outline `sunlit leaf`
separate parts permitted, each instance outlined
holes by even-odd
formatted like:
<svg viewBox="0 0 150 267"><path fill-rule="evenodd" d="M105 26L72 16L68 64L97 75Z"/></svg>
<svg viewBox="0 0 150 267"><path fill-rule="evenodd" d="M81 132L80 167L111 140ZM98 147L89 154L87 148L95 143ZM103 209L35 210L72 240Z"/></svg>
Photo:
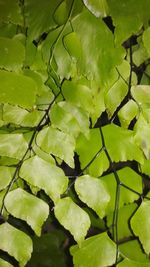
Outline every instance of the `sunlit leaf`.
<svg viewBox="0 0 150 267"><path fill-rule="evenodd" d="M143 263L139 262L141 263L137 262L127 259L126 259L122 261L116 266L121 267L128 267L126 266L131 267L150 267L150 263Z"/></svg>
<svg viewBox="0 0 150 267"><path fill-rule="evenodd" d="M138 263L142 263L141 264L145 262L146 263L150 262L149 261L149 259L148 259L146 254L142 251L140 244L138 241L139 240L131 240L129 241L124 243L120 245L119 246L119 251L120 253L123 257Z"/></svg>
<svg viewBox="0 0 150 267"><path fill-rule="evenodd" d="M19 69L23 66L23 62L25 57L25 50L23 45L19 41L11 39L1 37L0 40L0 68L10 70L14 70L14 71Z"/></svg>
<svg viewBox="0 0 150 267"><path fill-rule="evenodd" d="M13 265L12 265L6 261L2 259L0 259L0 266L3 267L13 267Z"/></svg>
<svg viewBox="0 0 150 267"><path fill-rule="evenodd" d="M83 109L70 104L68 102L62 101L64 102L59 102L58 104L53 106L51 110L50 116L52 124L56 127L65 132L76 137L77 137L80 132L83 132L83 134L88 135L89 129L89 120L88 113L83 110Z"/></svg>
<svg viewBox="0 0 150 267"><path fill-rule="evenodd" d="M149 27L144 31L143 36L143 41L145 48L146 48L149 55L150 57L150 27Z"/></svg>
<svg viewBox="0 0 150 267"><path fill-rule="evenodd" d="M17 106L13 106L8 104L4 104L3 111L3 120L8 123L11 123L19 125L26 127L35 127L39 122L42 118L44 114L44 112L36 110L29 112L28 111Z"/></svg>
<svg viewBox="0 0 150 267"><path fill-rule="evenodd" d="M135 160L142 163L143 161L143 156L142 152L138 146L139 145L136 145L133 134L133 132L129 130L126 130L114 124L111 124L104 126L102 129L105 141L105 144L109 154L112 160L116 162L130 160Z"/></svg>
<svg viewBox="0 0 150 267"><path fill-rule="evenodd" d="M60 199L56 205L54 211L57 219L66 229L70 231L70 232L73 236L76 242L81 246L82 243L85 237L90 226L90 219L87 213L81 208L73 202L71 198L67 197L66 198Z"/></svg>
<svg viewBox="0 0 150 267"><path fill-rule="evenodd" d="M109 165L109 162L103 150L101 150L102 146L99 129L91 129L89 133L89 135L87 139L84 135L80 135L78 139L77 140L76 147L76 151L79 156L80 161L82 170L83 169L86 168L86 173L96 177L101 175L104 171L108 169ZM92 162L93 158L95 160ZM92 163L89 165L90 161ZM90 146L90 151L89 149Z"/></svg>
<svg viewBox="0 0 150 267"><path fill-rule="evenodd" d="M0 93L1 91L0 98L0 103L7 103L21 106L22 107L28 108L32 108L35 102L36 90L36 85L33 79L30 78L23 75L14 73L15 72L10 72L1 70L0 73L0 82L1 80L0 87Z"/></svg>
<svg viewBox="0 0 150 267"><path fill-rule="evenodd" d="M108 112L110 118L112 116L114 112L121 103L122 101L125 97L128 91L128 87L124 80L121 77L110 89L106 95L105 100L107 112Z"/></svg>
<svg viewBox="0 0 150 267"><path fill-rule="evenodd" d="M144 104L142 103L148 103L149 105L150 101L150 86L148 85L139 85L135 86L132 86L131 91L131 93L133 97L138 103L140 105Z"/></svg>
<svg viewBox="0 0 150 267"><path fill-rule="evenodd" d="M0 155L2 156L13 157L11 158L21 159L25 153L28 147L28 145L24 138L22 134L0 134Z"/></svg>
<svg viewBox="0 0 150 267"><path fill-rule="evenodd" d="M56 129L51 127L46 127L46 128L40 131L37 137L36 141L37 143L45 152L50 153L60 158L66 162L69 166L73 167L74 165L74 160L73 160L75 145L75 141L73 137L68 134L67 134Z"/></svg>
<svg viewBox="0 0 150 267"><path fill-rule="evenodd" d="M141 167L142 174L143 173L147 175L150 176L150 158L149 160L145 159L143 163L143 164L140 165Z"/></svg>
<svg viewBox="0 0 150 267"><path fill-rule="evenodd" d="M81 60L80 59L82 56L82 48L81 43L76 33L74 32L67 34L64 38L63 40L64 42L65 47L67 50L70 56L77 60Z"/></svg>
<svg viewBox="0 0 150 267"><path fill-rule="evenodd" d="M105 215L105 210L110 200L110 197L105 184L104 185L103 181L97 178L89 176L90 175L83 175L85 176L78 177L75 183L75 189L80 199L96 212L99 216L101 218L103 218Z"/></svg>
<svg viewBox="0 0 150 267"><path fill-rule="evenodd" d="M135 136L135 141L144 153L146 158L149 159L150 159L150 146L149 142L150 134L150 123L148 123L141 113L136 123L134 128Z"/></svg>
<svg viewBox="0 0 150 267"><path fill-rule="evenodd" d="M66 100L72 104L73 104L79 107L83 107L83 109L84 109L88 112L92 111L93 107L92 106L92 93L89 87L85 84L84 80L82 81L83 80L76 82L78 81L71 80L73 81L66 81L63 83L62 90ZM80 98L79 96L80 94Z"/></svg>
<svg viewBox="0 0 150 267"><path fill-rule="evenodd" d="M139 239L142 244L144 250L148 255L150 252L150 234L149 230L150 224L150 215L149 217L150 211L150 201L143 201L138 209L134 215L131 220L131 226L133 231L135 235L139 237Z"/></svg>
<svg viewBox="0 0 150 267"><path fill-rule="evenodd" d="M18 188L8 193L5 199L5 206L8 212L13 215L13 216L26 221L28 223L38 236L41 234L41 228L44 222L47 218L49 213L49 206L42 200L28 193L22 189Z"/></svg>
<svg viewBox="0 0 150 267"><path fill-rule="evenodd" d="M88 267L99 266L103 267L112 265L115 263L116 253L116 249L115 245L111 239L110 239L106 233L102 233L89 238L84 241L83 242L81 248L80 248L76 245L71 247L70 251L72 256L73 256L73 262L75 267Z"/></svg>
<svg viewBox="0 0 150 267"><path fill-rule="evenodd" d="M97 17L104 17L108 15L108 9L107 0L83 0L84 3L87 8Z"/></svg>
<svg viewBox="0 0 150 267"><path fill-rule="evenodd" d="M12 256L19 262L20 266L20 267L24 267L26 263L27 263L31 256L32 250L32 240L23 232L15 228L9 224L8 223L4 223L0 225L0 237L1 235L0 249L6 252Z"/></svg>
<svg viewBox="0 0 150 267"><path fill-rule="evenodd" d="M122 126L126 128L128 127L131 121L135 118L138 113L138 107L136 103L136 102L131 99L132 100L130 100L119 110L118 115Z"/></svg>
<svg viewBox="0 0 150 267"><path fill-rule="evenodd" d="M120 194L119 207L121 207L126 204L131 203L132 203L139 198L139 195L138 194L142 194L142 180L140 175L139 175L129 167L125 167L118 171L117 170L117 174L120 180L123 184L131 189L131 190L122 186L120 186ZM114 173L112 173L101 177L101 178L107 187L110 197L111 197L106 210L107 214L109 214L109 212L114 212L115 205L116 191L116 182L115 178ZM137 193L132 192L132 190L136 191Z"/></svg>
<svg viewBox="0 0 150 267"><path fill-rule="evenodd" d="M0 190L1 190L7 187L9 184L12 178L12 173L13 175L14 168L12 168L4 166L0 166Z"/></svg>
<svg viewBox="0 0 150 267"><path fill-rule="evenodd" d="M118 238L119 240L127 237L132 236L131 230L129 226L129 220L131 216L135 211L137 208L137 204L133 203L132 204L126 205L120 208L118 212L118 219L117 228ZM108 214L107 219L107 226L110 227L110 231L111 231L113 222L113 219L114 213L112 212ZM123 228L122 225L122 221L123 223Z"/></svg>
<svg viewBox="0 0 150 267"><path fill-rule="evenodd" d="M37 156L35 156L25 161L24 162L21 168L20 172L20 176L30 184L36 186L41 189L42 189L51 197L53 201L57 201L67 188L68 183L68 179L67 178L64 174L62 170L55 165L42 159Z"/></svg>

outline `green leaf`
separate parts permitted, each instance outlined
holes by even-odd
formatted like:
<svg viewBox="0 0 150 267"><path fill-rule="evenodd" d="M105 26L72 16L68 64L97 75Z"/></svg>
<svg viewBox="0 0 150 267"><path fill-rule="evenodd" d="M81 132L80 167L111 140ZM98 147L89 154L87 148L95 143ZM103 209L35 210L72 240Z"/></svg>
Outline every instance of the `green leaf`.
<svg viewBox="0 0 150 267"><path fill-rule="evenodd" d="M147 256L142 250L139 242L137 241L139 240L131 240L129 241L124 243L120 245L119 246L119 251L122 257L123 255L123 258L126 258L130 260L134 261L138 263L148 263L149 261L148 257Z"/></svg>
<svg viewBox="0 0 150 267"><path fill-rule="evenodd" d="M54 209L55 215L57 219L66 229L70 231L70 232L73 236L76 242L81 246L82 243L85 237L90 226L90 219L87 213L81 208L73 202L71 198L67 197L66 198L60 199L56 205Z"/></svg>
<svg viewBox="0 0 150 267"><path fill-rule="evenodd" d="M111 117L117 108L121 103L125 97L128 91L128 86L122 78L118 78L120 79L112 86L108 92L105 97L105 102L107 111L109 115L109 117Z"/></svg>
<svg viewBox="0 0 150 267"><path fill-rule="evenodd" d="M8 123L11 123L23 126L24 127L33 127L37 126L40 121L44 115L44 112L36 110L35 110L28 112L28 111L17 106L13 106L8 104L4 104L3 109L3 120Z"/></svg>
<svg viewBox="0 0 150 267"><path fill-rule="evenodd" d="M119 178L121 182L132 190L136 191L137 193L142 194L142 180L140 175L139 175L129 167L124 167L124 168L118 171L117 172ZM101 178L100 179L104 182L107 187L109 194L111 198L108 204L106 211L107 214L109 214L109 212L114 212L115 204L115 200L116 194L113 192L116 192L116 182L115 178L114 173L113 173L106 175ZM139 195L122 186L120 186L120 196L119 207L121 207L126 204L131 203L132 203L139 198Z"/></svg>
<svg viewBox="0 0 150 267"><path fill-rule="evenodd" d="M28 145L24 138L22 134L15 134L12 133L8 134L0 134L0 155L2 156L13 157L11 158L21 159L24 155L27 149L28 149Z"/></svg>
<svg viewBox="0 0 150 267"><path fill-rule="evenodd" d="M1 37L0 38L0 68L9 70L9 71L13 70L15 71L20 70L23 65L23 64L25 57L25 49L23 45L19 41L7 38Z"/></svg>
<svg viewBox="0 0 150 267"><path fill-rule="evenodd" d="M39 0L26 0L25 3L25 12L26 22L28 27L28 31L29 39L32 40L38 38L43 33L48 31L56 26L56 22L53 20L53 16L54 12L58 6L61 2L61 0L57 0L53 1L45 0L42 2Z"/></svg>
<svg viewBox="0 0 150 267"><path fill-rule="evenodd" d="M75 137L77 137L81 131L82 132L87 136L89 131L89 118L87 112L86 112L81 108L75 106L65 101L61 102L58 102L60 103L54 105L51 110L50 114L50 118L53 125L59 129Z"/></svg>
<svg viewBox="0 0 150 267"><path fill-rule="evenodd" d="M9 263L2 259L0 259L0 266L3 267L12 267L14 266Z"/></svg>
<svg viewBox="0 0 150 267"><path fill-rule="evenodd" d="M56 24L61 25L65 23L67 19L68 15L67 17L68 14L67 9L67 4L65 0L63 1L62 1L55 11L53 16L54 20L56 23Z"/></svg>
<svg viewBox="0 0 150 267"><path fill-rule="evenodd" d="M12 178L12 174L14 170L14 168L12 168L4 166L0 166L0 190L1 190L7 187L9 184Z"/></svg>
<svg viewBox="0 0 150 267"><path fill-rule="evenodd" d="M112 161L116 162L130 160L135 160L141 163L143 162L143 156L142 152L138 146L139 145L136 145L133 134L133 131L127 130L120 127L114 124L111 124L104 126L102 129L105 141L105 144L108 152L112 160Z"/></svg>
<svg viewBox="0 0 150 267"><path fill-rule="evenodd" d="M28 223L38 236L40 236L41 232L41 228L44 222L47 218L49 214L49 206L42 200L32 195L20 188L18 188L8 193L5 199L5 206L8 212L13 215L13 216L26 221Z"/></svg>
<svg viewBox="0 0 150 267"><path fill-rule="evenodd" d="M126 205L122 207L118 210L118 221L117 226L118 240L123 239L127 237L132 236L132 233L130 228L129 227L129 220L132 215L137 208L137 204L133 203ZM107 219L107 226L110 227L110 231L111 231L113 222L113 219L114 213L112 212L108 214ZM122 226L123 223L123 228Z"/></svg>
<svg viewBox="0 0 150 267"><path fill-rule="evenodd" d="M7 103L11 104L18 105L25 108L32 108L35 102L36 90L36 85L34 81L30 78L23 75L1 70L0 73L0 82L1 80L0 87L0 93L1 91L0 98L0 103Z"/></svg>
<svg viewBox="0 0 150 267"><path fill-rule="evenodd" d="M105 211L108 204L110 200L110 196L106 187L105 183L101 180L97 178L92 177L88 175L83 175L85 176L78 177L75 183L75 189L80 199L96 212L99 216L101 218L103 218L105 215Z"/></svg>
<svg viewBox="0 0 150 267"><path fill-rule="evenodd" d="M20 267L24 267L26 263L27 263L31 256L32 250L32 240L23 232L15 228L9 224L8 223L4 223L0 225L0 237L1 235L0 249L6 252L15 258L19 263L19 265Z"/></svg>
<svg viewBox="0 0 150 267"><path fill-rule="evenodd" d="M108 4L110 12L110 16L111 15L113 19L113 23L115 27L115 32L116 42L120 44L121 44L126 40L133 34L138 32L142 26L143 22L143 18L146 14L145 10L149 9L149 0L144 3L139 0L135 1L131 0L126 1L124 0L120 0L119 3L114 0L108 0Z"/></svg>
<svg viewBox="0 0 150 267"><path fill-rule="evenodd" d="M76 106L81 107L85 110L90 113L91 112L93 108L92 104L92 92L89 87L85 84L84 80L78 81L72 80L70 81L65 81L62 86L62 91L64 96L66 100L67 101ZM80 98L79 96L80 94Z"/></svg>
<svg viewBox="0 0 150 267"><path fill-rule="evenodd" d="M68 52L70 56L76 60L76 61L80 60L80 59L82 56L82 48L80 40L75 32L71 32L73 33L70 33L63 37L65 38L63 39L64 45Z"/></svg>
<svg viewBox="0 0 150 267"><path fill-rule="evenodd" d="M145 48L146 48L149 55L150 57L150 27L149 27L144 31L143 36L143 41Z"/></svg>
<svg viewBox="0 0 150 267"><path fill-rule="evenodd" d="M106 17L108 14L108 9L107 0L83 0L83 1L85 5L92 13L93 14L97 17Z"/></svg>
<svg viewBox="0 0 150 267"><path fill-rule="evenodd" d="M139 105L143 105L141 104L146 103L150 104L150 86L148 85L135 85L137 86L132 86L131 89L131 93L133 97Z"/></svg>
<svg viewBox="0 0 150 267"><path fill-rule="evenodd" d="M101 175L104 171L108 169L109 165L109 162L104 151L102 150L101 152L102 145L99 129L90 129L88 138L86 138L83 134L78 137L76 144L76 151L79 156L82 170L83 169L87 166L88 166L86 169L86 173L96 177ZM91 161L91 163L90 166L87 165L90 163ZM92 159L94 159L93 163L92 160ZM90 151L89 149L90 147Z"/></svg>
<svg viewBox="0 0 150 267"><path fill-rule="evenodd" d="M116 266L121 267L128 267L126 266L131 267L150 267L150 263L143 263L139 262L141 263L137 262L127 259L124 260Z"/></svg>
<svg viewBox="0 0 150 267"><path fill-rule="evenodd" d="M64 174L62 170L53 164L42 159L37 156L34 156L24 162L20 170L20 176L30 184L44 190L48 196L49 195L52 199L52 200L56 202L60 197L60 195L64 193L66 191L68 183L68 179L67 178Z"/></svg>
<svg viewBox="0 0 150 267"><path fill-rule="evenodd" d="M131 226L133 231L135 235L139 237L139 239L142 244L144 250L148 255L150 252L150 231L149 233L150 221L149 217L150 211L150 201L143 201L138 209L134 215L131 220Z"/></svg>
<svg viewBox="0 0 150 267"><path fill-rule="evenodd" d="M115 263L116 253L116 247L112 240L108 237L108 236L104 231L104 233L96 235L85 240L82 244L81 248L80 248L76 245L71 247L70 251L73 258L74 267L89 267L98 266L103 267L112 265Z"/></svg>
<svg viewBox="0 0 150 267"><path fill-rule="evenodd" d="M73 160L75 145L75 141L73 137L68 134L62 132L54 128L50 127L47 127L42 130L41 130L37 136L37 139L36 139L38 146L40 146L45 152L50 153L58 157L66 162L70 167L74 167L74 158Z"/></svg>
<svg viewBox="0 0 150 267"><path fill-rule="evenodd" d="M18 1L16 0L1 0L0 3L0 23L7 22L7 23L11 22L15 24L19 24L22 25L23 21L23 19L21 15L21 12Z"/></svg>
<svg viewBox="0 0 150 267"><path fill-rule="evenodd" d="M145 157L148 159L150 159L150 145L149 141L150 135L150 123L147 123L146 119L140 114L140 115L136 123L134 128L135 136L135 141L137 144L141 149L144 153Z"/></svg>
<svg viewBox="0 0 150 267"><path fill-rule="evenodd" d="M107 85L107 83L110 77L109 77L108 73L110 73L115 66L120 64L124 56L124 51L120 46L119 48L114 46L114 40L113 35L106 25L101 19L97 18L91 14L87 9L83 12L75 17L72 21L73 28L77 35L81 43L83 54L81 60L77 66L78 73L83 75L83 76L88 78L88 80L95 80L99 82L99 86Z"/></svg>
<svg viewBox="0 0 150 267"><path fill-rule="evenodd" d="M143 164L140 165L142 173L146 174L146 175L150 176L150 158L149 160L145 159L143 163Z"/></svg>
<svg viewBox="0 0 150 267"><path fill-rule="evenodd" d="M138 114L138 107L136 103L136 102L131 99L132 100L130 100L120 109L118 113L119 119L121 123L122 127L127 128L128 128L128 127L130 123Z"/></svg>

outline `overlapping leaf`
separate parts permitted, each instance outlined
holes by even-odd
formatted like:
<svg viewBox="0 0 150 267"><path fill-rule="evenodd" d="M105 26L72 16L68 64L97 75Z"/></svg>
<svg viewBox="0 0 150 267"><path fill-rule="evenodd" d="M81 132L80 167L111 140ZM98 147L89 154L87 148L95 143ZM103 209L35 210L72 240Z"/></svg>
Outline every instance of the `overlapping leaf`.
<svg viewBox="0 0 150 267"><path fill-rule="evenodd" d="M30 78L23 75L14 73L15 72L10 72L1 70L0 73L0 82L1 80L0 87L0 93L1 91L0 98L0 103L7 103L11 104L18 105L25 108L32 108L35 103L36 91L36 84L33 79Z"/></svg>
<svg viewBox="0 0 150 267"><path fill-rule="evenodd" d="M24 155L28 147L28 143L25 140L23 136L24 135L20 133L16 134L13 134L14 133L10 134L0 134L0 155L3 156L10 157L18 159L21 159Z"/></svg>
<svg viewBox="0 0 150 267"><path fill-rule="evenodd" d="M108 15L108 8L107 1L105 0L83 0L84 3L89 10L97 17L104 17Z"/></svg>
<svg viewBox="0 0 150 267"><path fill-rule="evenodd" d="M148 201L143 201L138 209L134 215L131 220L131 226L133 231L135 235L139 237L139 239L142 244L144 250L148 255L150 252L150 235L149 231L150 223L149 215L150 211L150 202Z"/></svg>
<svg viewBox="0 0 150 267"><path fill-rule="evenodd" d="M122 186L121 185L120 192L120 197L119 206L121 207L126 204L131 203L138 199L139 197L138 193L139 194L142 194L142 183L141 176L139 175L129 167L125 167L117 172L117 174L120 180L123 184L136 192L137 192L137 194ZM114 173L101 177L103 178L100 179L102 179L107 187L110 197L111 197L106 210L107 214L114 211L115 203L115 198L116 196L114 192L116 192L116 182L115 178Z"/></svg>
<svg viewBox="0 0 150 267"><path fill-rule="evenodd" d="M0 249L6 252L10 255L14 257L19 263L20 267L24 267L26 263L27 263L31 256L32 250L32 240L23 232L15 228L9 224L8 223L4 223L0 225L0 237L1 235Z"/></svg>
<svg viewBox="0 0 150 267"><path fill-rule="evenodd" d="M4 166L0 166L0 190L1 190L7 187L9 184L12 178L12 173L13 175L14 168L12 168Z"/></svg>
<svg viewBox="0 0 150 267"><path fill-rule="evenodd" d="M32 228L38 236L41 234L41 228L44 222L47 218L49 214L49 206L42 200L32 195L20 188L18 188L8 193L5 199L5 206L8 212L13 215L13 216L26 221Z"/></svg>
<svg viewBox="0 0 150 267"><path fill-rule="evenodd" d="M117 161L135 160L142 163L143 161L143 155L140 149L136 144L134 138L133 132L129 130L126 130L114 124L110 124L108 125L103 127L102 129L105 141L105 145L112 160L112 161L119 162Z"/></svg>
<svg viewBox="0 0 150 267"><path fill-rule="evenodd" d="M64 174L62 170L52 163L46 161L37 156L34 156L24 162L21 168L20 172L20 176L30 184L44 190L52 199L53 201L57 201L60 197L60 195L64 193L67 188L68 183L68 179L67 178Z"/></svg>
<svg viewBox="0 0 150 267"><path fill-rule="evenodd" d="M75 106L65 101L61 102L59 102L56 106L55 104L51 110L50 115L51 121L54 126L67 133L76 137L77 137L80 132L83 132L83 134L88 135L89 129L89 120L87 112L86 112L81 108Z"/></svg>
<svg viewBox="0 0 150 267"><path fill-rule="evenodd" d="M66 162L69 166L74 167L74 161L73 159L75 146L75 142L74 138L70 135L66 133L60 131L54 128L50 127L47 127L42 130L39 133L36 140L38 146L40 146L43 150L49 154L50 153L58 157Z"/></svg>
<svg viewBox="0 0 150 267"><path fill-rule="evenodd" d="M72 201L72 199L68 197L65 198L61 199L60 199L56 205L55 208L55 215L58 220L66 229L70 231L70 232L73 236L76 242L81 246L82 243L85 237L90 226L90 219L88 215L85 211Z"/></svg>
<svg viewBox="0 0 150 267"><path fill-rule="evenodd" d="M115 263L116 251L115 245L111 239L110 239L106 233L101 233L103 234L96 235L85 240L82 244L81 248L80 248L76 245L72 247L71 247L70 251L72 256L73 256L73 262L75 267L87 267L100 266L102 267L109 266Z"/></svg>
<svg viewBox="0 0 150 267"><path fill-rule="evenodd" d="M19 69L23 66L23 62L25 58L25 50L23 45L18 41L13 39L5 38L1 37L0 40L0 68L10 70L14 70L14 71Z"/></svg>
<svg viewBox="0 0 150 267"><path fill-rule="evenodd" d="M108 204L110 200L110 196L108 192L105 184L99 179L88 175L84 175L82 176L77 178L77 179L75 183L75 189L80 199L84 202L98 214L100 218L103 218L105 215L105 211Z"/></svg>

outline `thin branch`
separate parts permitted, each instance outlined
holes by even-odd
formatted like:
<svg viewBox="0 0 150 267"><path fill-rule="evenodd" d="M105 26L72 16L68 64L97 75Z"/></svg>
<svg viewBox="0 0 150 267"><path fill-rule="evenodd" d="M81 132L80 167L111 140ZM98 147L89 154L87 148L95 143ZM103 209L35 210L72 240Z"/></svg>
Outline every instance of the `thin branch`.
<svg viewBox="0 0 150 267"><path fill-rule="evenodd" d="M38 124L35 128L35 129L30 139L27 150L26 151L21 159L16 166L16 168L12 178L7 188L4 196L2 201L2 205L0 210L0 214L2 214L4 206L5 206L4 201L5 203L5 199L8 193L11 189L13 185L18 178L20 169L28 153L28 152L32 150L32 145L34 140L37 133L38 132L45 126L47 121L47 117L51 108L53 103L54 103L56 99L60 94L60 91L54 98L51 102L48 107L45 111L45 113ZM45 120L46 118L46 122Z"/></svg>
<svg viewBox="0 0 150 267"><path fill-rule="evenodd" d="M106 147L104 137L101 126L100 128L100 132L103 148L104 146L104 150L109 162L111 167L113 171L117 186L116 187L115 201L115 205L113 217L113 237L116 243L116 265L117 263L119 250L118 252L118 220L119 208L120 192L120 186L121 184L120 179L113 165L113 163Z"/></svg>

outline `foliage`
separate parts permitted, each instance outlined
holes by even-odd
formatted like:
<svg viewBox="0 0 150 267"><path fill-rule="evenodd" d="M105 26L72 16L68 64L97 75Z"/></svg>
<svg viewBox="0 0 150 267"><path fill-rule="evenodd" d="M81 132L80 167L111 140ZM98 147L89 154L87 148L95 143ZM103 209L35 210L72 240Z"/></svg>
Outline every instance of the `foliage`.
<svg viewBox="0 0 150 267"><path fill-rule="evenodd" d="M117 266L146 267L150 266L150 236L149 232L150 220L150 199L149 188L150 166L150 16L150 0L119 0L51 0L0 0L0 7L0 241L0 266L54 266L71 266L71 256L74 267L94 267ZM70 259L66 254L66 250L70 252Z"/></svg>

